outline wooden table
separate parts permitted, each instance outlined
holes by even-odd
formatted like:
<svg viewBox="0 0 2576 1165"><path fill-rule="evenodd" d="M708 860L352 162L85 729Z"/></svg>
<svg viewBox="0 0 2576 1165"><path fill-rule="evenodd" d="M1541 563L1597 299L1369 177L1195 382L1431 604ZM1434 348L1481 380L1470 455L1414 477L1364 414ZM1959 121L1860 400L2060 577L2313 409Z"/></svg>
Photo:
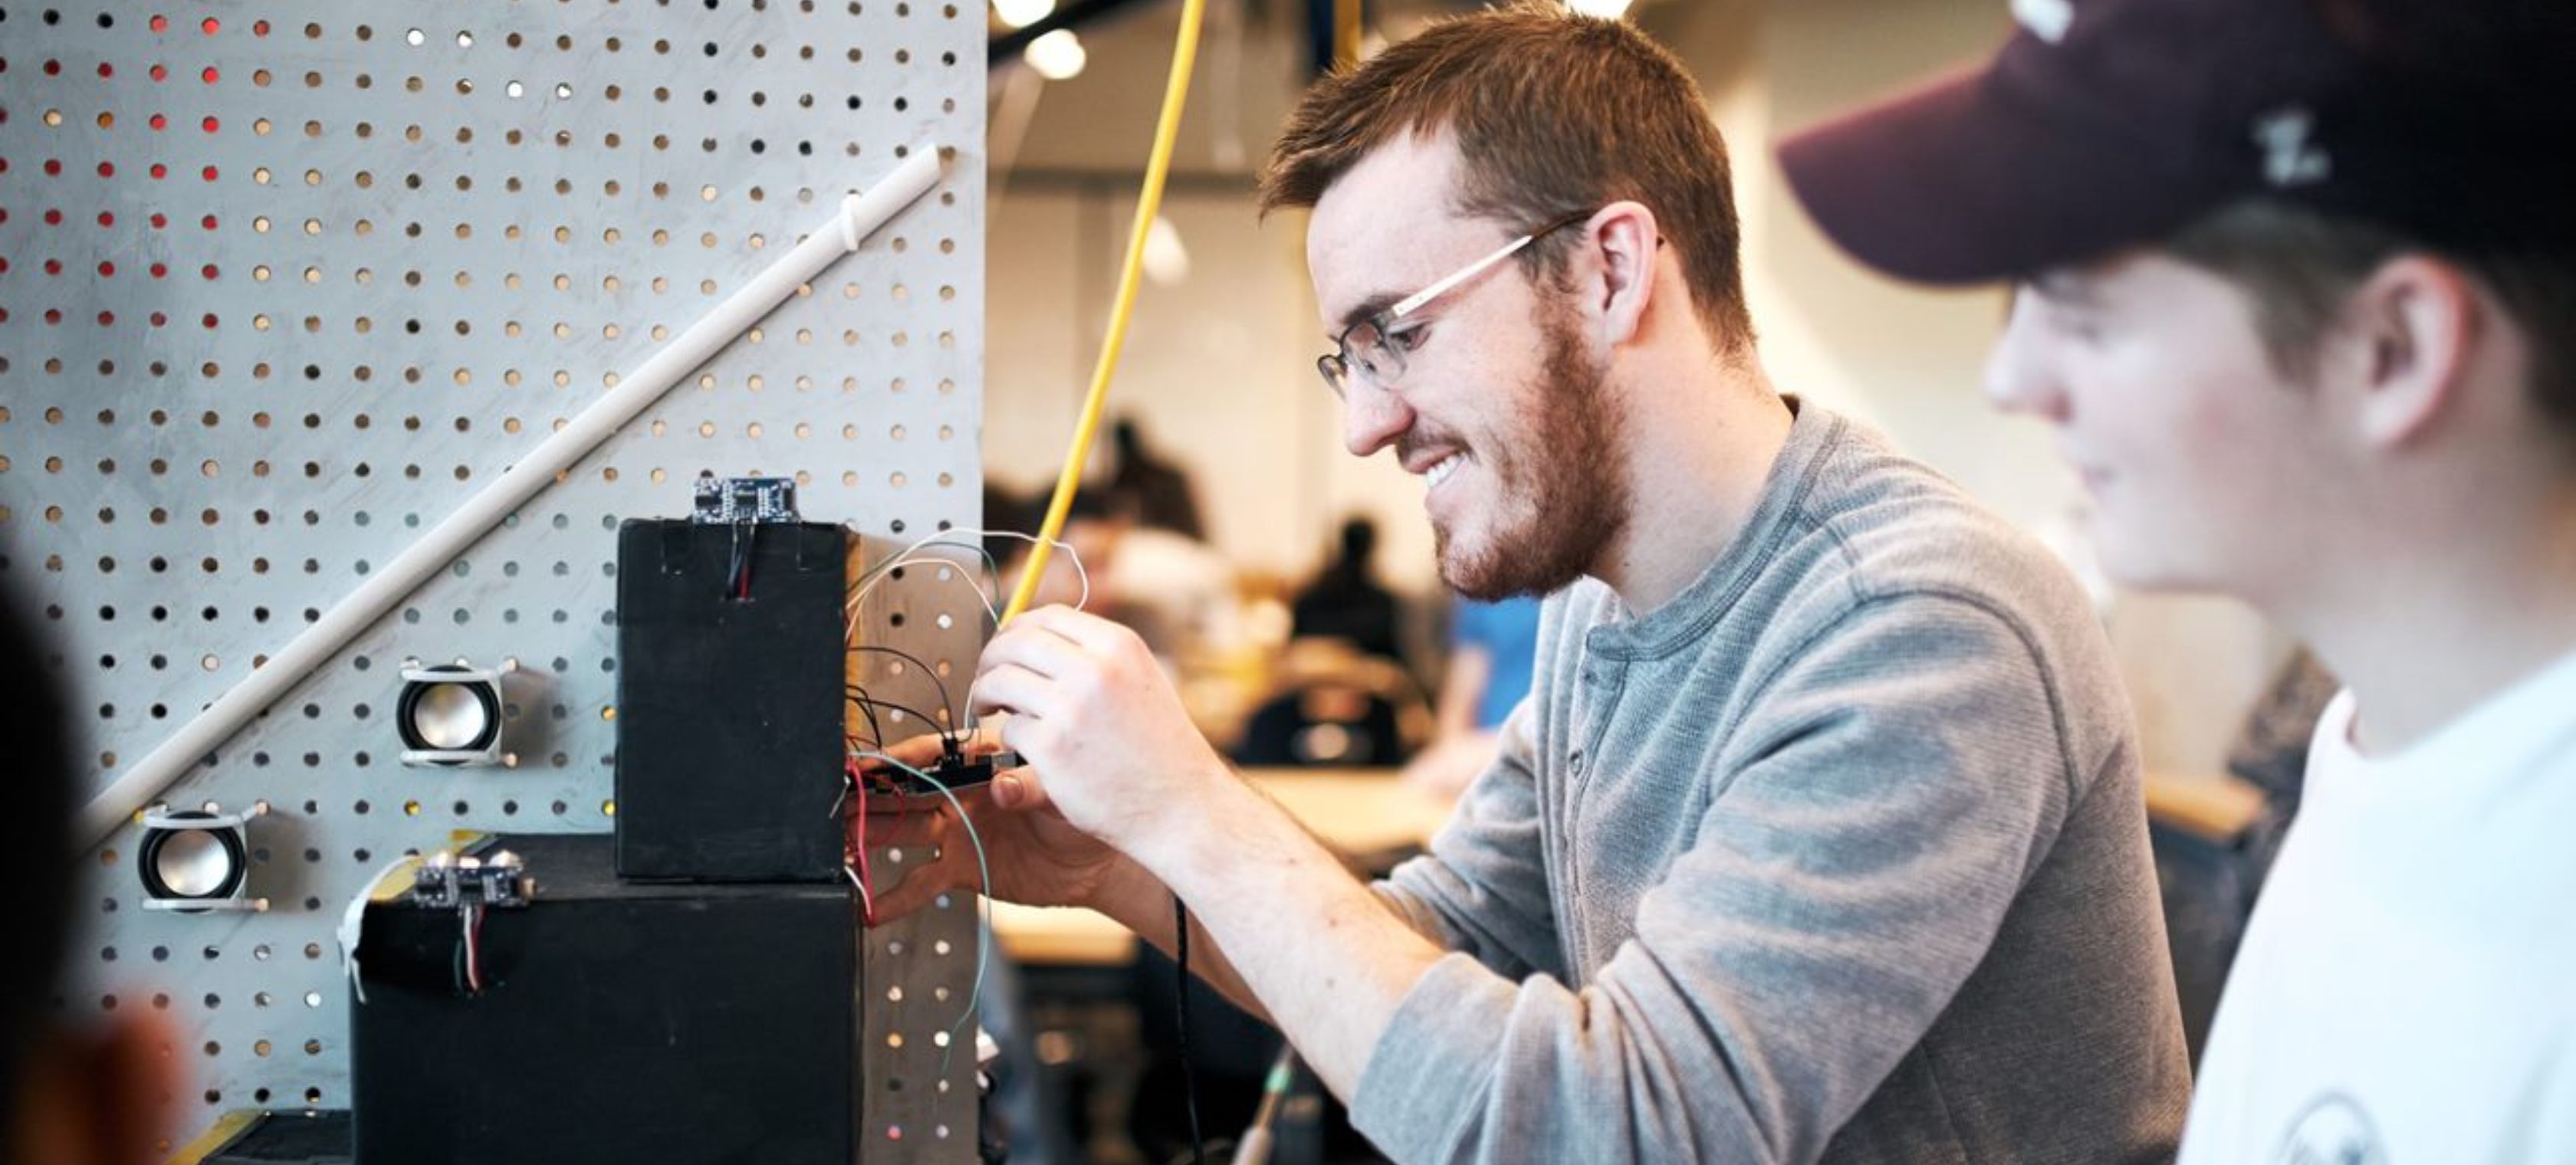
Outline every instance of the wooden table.
<svg viewBox="0 0 2576 1165"><path fill-rule="evenodd" d="M1344 851L1363 852L1426 841L1447 819L1454 803L1443 797L1399 782L1393 769L1282 769L1246 769L1243 775L1322 840ZM1124 965L1134 959L1134 936L1121 924L1088 909L1031 907L997 901L991 906L993 932L1001 948L1015 959L1027 964L1100 967Z"/></svg>

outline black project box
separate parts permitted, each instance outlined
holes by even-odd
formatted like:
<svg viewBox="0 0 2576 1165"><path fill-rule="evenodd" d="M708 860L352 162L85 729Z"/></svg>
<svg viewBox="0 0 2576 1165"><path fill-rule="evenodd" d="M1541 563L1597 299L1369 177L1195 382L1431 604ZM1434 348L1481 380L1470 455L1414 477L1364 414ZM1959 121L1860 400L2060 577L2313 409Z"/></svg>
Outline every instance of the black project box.
<svg viewBox="0 0 2576 1165"><path fill-rule="evenodd" d="M630 520L621 525L618 544L617 869L624 877L697 881L839 881L844 877L842 823L835 809L843 791L845 682L844 618L846 531L838 525L803 523L694 523L682 520Z"/></svg>
<svg viewBox="0 0 2576 1165"><path fill-rule="evenodd" d="M627 882L613 875L607 835L494 838L476 852L518 852L537 888L528 906L485 909L479 942L482 994L459 990L460 913L416 904L406 895L368 904L359 954L366 1003L352 1003L355 1145L358 1164L678 1161L846 1164L855 1159L860 1025L856 959L862 931L846 884L686 885Z"/></svg>

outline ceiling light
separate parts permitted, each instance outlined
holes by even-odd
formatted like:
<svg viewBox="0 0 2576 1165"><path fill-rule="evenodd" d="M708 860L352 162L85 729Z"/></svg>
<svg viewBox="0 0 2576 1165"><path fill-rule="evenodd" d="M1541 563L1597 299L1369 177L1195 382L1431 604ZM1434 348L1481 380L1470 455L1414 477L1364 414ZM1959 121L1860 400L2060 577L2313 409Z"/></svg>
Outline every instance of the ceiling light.
<svg viewBox="0 0 2576 1165"><path fill-rule="evenodd" d="M1002 23L1014 29L1022 28L1041 20L1052 14L1054 10L1054 0L993 0L993 10Z"/></svg>
<svg viewBox="0 0 2576 1165"><path fill-rule="evenodd" d="M1082 72L1088 56L1075 33L1069 29L1058 29L1037 38L1024 50L1024 58L1042 76L1051 81L1069 80Z"/></svg>

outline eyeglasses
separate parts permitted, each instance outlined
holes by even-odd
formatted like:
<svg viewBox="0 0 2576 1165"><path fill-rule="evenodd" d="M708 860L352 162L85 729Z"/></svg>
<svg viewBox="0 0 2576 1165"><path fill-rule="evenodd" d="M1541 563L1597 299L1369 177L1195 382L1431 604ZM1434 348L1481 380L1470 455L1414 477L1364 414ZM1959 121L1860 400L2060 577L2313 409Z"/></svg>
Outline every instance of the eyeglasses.
<svg viewBox="0 0 2576 1165"><path fill-rule="evenodd" d="M1586 220L1597 212L1587 209L1554 219L1498 248L1465 267L1350 325L1335 340L1337 351L1317 357L1317 370L1337 398L1346 398L1349 382L1360 378L1388 392L1405 370L1408 355L1422 343L1421 328L1398 328L1405 317L1557 230Z"/></svg>

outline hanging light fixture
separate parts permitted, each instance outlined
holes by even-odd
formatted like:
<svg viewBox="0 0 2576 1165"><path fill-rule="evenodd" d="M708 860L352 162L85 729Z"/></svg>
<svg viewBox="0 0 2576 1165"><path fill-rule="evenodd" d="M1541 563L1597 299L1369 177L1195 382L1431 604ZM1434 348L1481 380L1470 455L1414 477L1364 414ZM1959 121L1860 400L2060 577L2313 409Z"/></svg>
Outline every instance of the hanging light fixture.
<svg viewBox="0 0 2576 1165"><path fill-rule="evenodd" d="M211 801L201 810L172 810L161 807L146 812L142 818L143 836L134 861L145 894L144 909L192 913L266 910L268 901L248 895L250 852L247 840L247 821L265 808L246 814L227 814Z"/></svg>
<svg viewBox="0 0 2576 1165"><path fill-rule="evenodd" d="M515 661L505 660L499 669L477 669L461 659L452 664L425 666L416 660L407 660L401 672L403 686L396 708L396 726L405 747L399 758L407 765L470 766L515 765L516 756L502 751L503 704L499 677L515 669Z"/></svg>

